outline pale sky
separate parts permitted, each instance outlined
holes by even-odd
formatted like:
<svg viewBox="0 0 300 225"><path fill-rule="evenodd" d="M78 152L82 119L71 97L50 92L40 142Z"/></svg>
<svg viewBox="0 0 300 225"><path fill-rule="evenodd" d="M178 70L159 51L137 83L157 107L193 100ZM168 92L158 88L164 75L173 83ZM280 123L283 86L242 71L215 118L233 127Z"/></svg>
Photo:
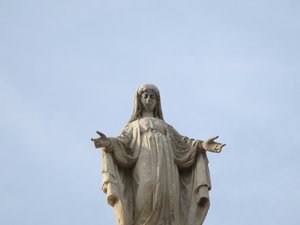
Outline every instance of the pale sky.
<svg viewBox="0 0 300 225"><path fill-rule="evenodd" d="M90 137L97 137L95 131L99 130L111 137L117 136L130 117L133 109L133 94L141 83L153 83L160 89L165 120L183 134L189 137L203 140L216 135L220 136L219 141L228 144L221 154L209 154L212 183L211 206L204 225L300 225L300 155L299 140L300 118L300 2L285 0L198 1L142 0L30 1L0 0L0 7L0 225L83 225L116 224L112 209L107 203L101 189L101 151L93 148Z"/></svg>

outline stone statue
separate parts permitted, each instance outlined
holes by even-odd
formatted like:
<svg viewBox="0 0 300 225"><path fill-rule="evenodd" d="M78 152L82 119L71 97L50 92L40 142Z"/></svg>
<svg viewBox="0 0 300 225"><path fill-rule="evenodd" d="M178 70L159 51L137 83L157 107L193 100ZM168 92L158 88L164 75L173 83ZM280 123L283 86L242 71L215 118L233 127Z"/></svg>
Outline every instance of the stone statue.
<svg viewBox="0 0 300 225"><path fill-rule="evenodd" d="M217 137L211 138L205 141L191 139L181 135L170 125L164 122L159 91L157 87L151 84L143 84L138 89L135 96L133 114L119 136L115 138L107 137L102 133L97 131L100 137L92 140L96 148L103 148L102 188L107 197L108 204L113 207L118 225L201 225L205 218L210 204L209 195L211 184L206 151L219 153L225 145L214 141Z"/></svg>

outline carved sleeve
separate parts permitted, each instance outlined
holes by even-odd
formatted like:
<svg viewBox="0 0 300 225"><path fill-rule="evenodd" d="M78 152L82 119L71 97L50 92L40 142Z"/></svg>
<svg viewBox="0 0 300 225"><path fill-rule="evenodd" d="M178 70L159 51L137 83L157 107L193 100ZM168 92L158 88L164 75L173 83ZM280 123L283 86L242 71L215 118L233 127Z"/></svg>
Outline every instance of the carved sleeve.
<svg viewBox="0 0 300 225"><path fill-rule="evenodd" d="M137 159L137 157L132 155L132 149L130 148L130 144L132 137L132 129L130 125L131 124L127 124L121 133L117 138L110 138L111 144L111 145L114 150L112 153L113 157L115 161L119 166L128 168L133 166Z"/></svg>
<svg viewBox="0 0 300 225"><path fill-rule="evenodd" d="M186 168L191 167L194 163L201 141L192 139L185 136L180 135L172 126L168 125L168 129L174 154L174 161L180 169L181 168Z"/></svg>

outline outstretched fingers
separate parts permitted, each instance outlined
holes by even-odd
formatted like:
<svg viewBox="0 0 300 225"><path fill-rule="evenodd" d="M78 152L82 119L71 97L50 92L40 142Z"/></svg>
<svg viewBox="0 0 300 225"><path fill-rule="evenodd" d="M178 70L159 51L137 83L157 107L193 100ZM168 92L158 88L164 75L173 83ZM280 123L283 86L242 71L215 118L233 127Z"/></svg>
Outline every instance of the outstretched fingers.
<svg viewBox="0 0 300 225"><path fill-rule="evenodd" d="M216 136L214 137L213 137L207 140L210 142L215 140L220 136Z"/></svg>
<svg viewBox="0 0 300 225"><path fill-rule="evenodd" d="M227 144L223 144L219 143L215 146L215 150L217 153L221 152L222 148Z"/></svg>
<svg viewBox="0 0 300 225"><path fill-rule="evenodd" d="M106 135L99 131L96 131L96 132L99 136L103 138L107 138Z"/></svg>
<svg viewBox="0 0 300 225"><path fill-rule="evenodd" d="M222 148L226 146L226 144L222 144L221 147Z"/></svg>

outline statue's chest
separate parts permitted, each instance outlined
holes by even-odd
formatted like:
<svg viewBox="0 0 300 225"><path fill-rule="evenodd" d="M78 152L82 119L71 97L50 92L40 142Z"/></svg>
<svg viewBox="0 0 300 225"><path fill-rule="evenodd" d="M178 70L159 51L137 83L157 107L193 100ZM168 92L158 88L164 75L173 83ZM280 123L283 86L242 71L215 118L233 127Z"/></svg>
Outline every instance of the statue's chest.
<svg viewBox="0 0 300 225"><path fill-rule="evenodd" d="M150 132L156 132L161 134L166 135L166 131L165 126L162 120L154 118L144 118L139 121L140 129L140 131L142 134Z"/></svg>

